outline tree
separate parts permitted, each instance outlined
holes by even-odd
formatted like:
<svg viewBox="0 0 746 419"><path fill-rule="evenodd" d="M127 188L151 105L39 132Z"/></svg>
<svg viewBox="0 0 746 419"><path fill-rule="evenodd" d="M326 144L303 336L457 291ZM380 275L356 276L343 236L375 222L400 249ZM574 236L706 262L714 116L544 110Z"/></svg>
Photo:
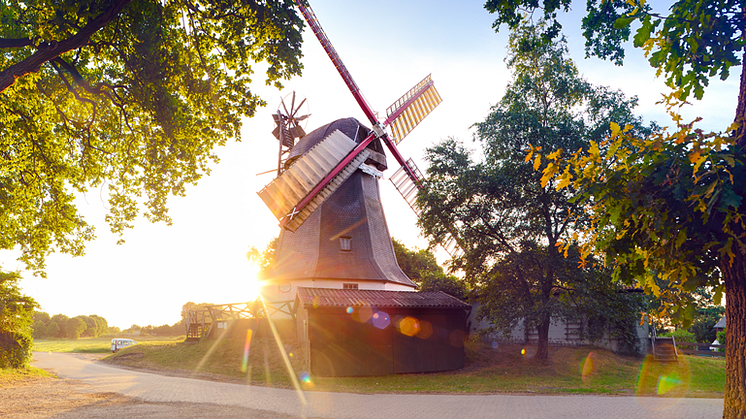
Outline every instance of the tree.
<svg viewBox="0 0 746 419"><path fill-rule="evenodd" d="M717 322L722 318L725 313L725 308L721 306L708 305L708 306L698 308L697 313L694 317L691 328L688 330L693 333L697 342L706 343L712 343L717 337L714 327Z"/></svg>
<svg viewBox="0 0 746 419"><path fill-rule="evenodd" d="M85 242L94 238L94 230L76 210L75 195L107 186L109 210L106 219L112 231L121 235L141 212L151 221L170 222L166 205L169 195L184 196L187 184L195 184L217 159L212 150L230 139L240 139L241 118L253 116L257 108L265 104L251 89L252 64L267 61L266 83L281 87L280 81L300 73L301 20L289 1L214 2L137 0L76 0L56 3L10 0L0 4L0 169L0 224L2 231L0 249L21 249L20 259L37 274L44 276L45 256L54 251L83 255Z"/></svg>
<svg viewBox="0 0 746 419"><path fill-rule="evenodd" d="M689 124L680 124L675 133L657 133L641 139L620 126L612 123L612 133L606 141L592 145L588 150L566 155L556 153L544 170L545 180L557 175L577 189L576 202L583 204L592 216L589 234L577 237L588 251L604 252L616 278L629 283L637 283L663 302L661 310L676 323L688 324L697 310L697 300L691 293L699 287L713 288L715 304L719 304L724 290L726 295L726 316L730 319L742 319L729 322L727 342L735 342L726 349L726 380L724 417L738 417L746 413L746 385L732 377L746 377L742 361L746 358L746 290L746 245L743 240L746 229L743 217L744 181L746 170L744 154L731 137L707 134Z"/></svg>
<svg viewBox="0 0 746 419"><path fill-rule="evenodd" d="M61 329L58 323L54 321L51 321L47 326L47 337L58 337L60 334Z"/></svg>
<svg viewBox="0 0 746 419"><path fill-rule="evenodd" d="M31 358L32 340L32 326L34 311L38 306L35 300L22 294L18 284L21 275L16 272L5 272L0 269L0 368L20 368L28 366Z"/></svg>
<svg viewBox="0 0 746 419"><path fill-rule="evenodd" d="M94 337L97 330L97 325L94 319L89 316L81 315L76 317L81 319L85 323L86 327L84 331L80 335L90 337Z"/></svg>
<svg viewBox="0 0 746 419"><path fill-rule="evenodd" d="M565 56L567 50L564 39L549 43L540 34L546 27L526 25L511 33L506 61L514 76L504 96L484 122L477 124L476 140L480 142L484 158L477 163L462 145L451 138L426 151L426 158L429 162L428 179L417 200L423 209L419 222L426 235L438 242L446 233L454 234L465 252L452 261L452 267L465 270L465 276L493 297L482 296L491 306L482 308L481 315L506 330L522 320L527 327L536 328L539 340L536 357L544 361L548 356L548 333L551 317L563 311L554 292L573 275L581 277L585 274L574 267L568 267L555 246L562 238L573 234L575 226L569 216L579 211L579 207L569 201L570 194L541 182L541 175L533 170L542 164L541 158L526 158L526 150L532 145L548 153L564 148L575 149L585 146L608 130L610 120L624 120L644 131L640 120L631 113L637 98L627 99L621 92L591 85L580 77L573 62ZM575 221L582 229L582 218Z"/></svg>
<svg viewBox="0 0 746 419"><path fill-rule="evenodd" d="M69 318L65 324L65 337L72 339L80 339L81 335L87 329L86 323L82 317L83 316L76 316L78 317Z"/></svg>
<svg viewBox="0 0 746 419"><path fill-rule="evenodd" d="M464 300L467 298L468 288L463 280L453 275L446 275L442 267L438 264L432 251L425 249L409 249L396 239L392 240L397 261L404 274L419 286L420 291L442 291L459 299Z"/></svg>
<svg viewBox="0 0 746 419"><path fill-rule="evenodd" d="M50 336L48 325L51 323L51 319L48 313L44 312L35 311L33 315L33 319L32 334L34 339L42 339Z"/></svg>
<svg viewBox="0 0 746 419"><path fill-rule="evenodd" d="M743 49L746 42L746 16L742 2L687 0L673 3L665 14L655 12L645 1L589 0L583 24L587 54L612 59L621 65L624 54L624 42L630 38L632 21L640 22L633 39L635 47L644 49L651 65L664 75L671 91L666 97L669 107L682 103L693 93L695 98L701 98L710 78L718 74L722 80L729 77L731 67L741 65L739 93L733 125L726 128L730 135L706 134L674 115L679 131L645 140L628 134L620 123L606 145L606 150L588 150L592 164L607 163L606 168L579 173L575 187L590 186L578 200L591 204L603 231L586 242L623 258L615 261L618 276L634 277L649 285L649 291L656 292L655 277L670 282L675 289L692 291L699 286L714 287L717 296L726 293L726 316L733 320L727 330L729 346L726 350L726 385L724 399L724 418L746 417L746 245L742 239L746 229L743 222L744 172L743 168L746 143L746 68L743 64ZM538 9L555 22L558 11L569 9L570 1L489 0L484 7L498 15L494 27L504 24L514 27ZM671 306L692 307L690 300L673 298ZM587 162L586 155L572 159L577 163ZM638 217L631 227L623 222ZM593 182L615 180L610 185ZM622 233L618 240L613 238L614 233Z"/></svg>
<svg viewBox="0 0 746 419"><path fill-rule="evenodd" d="M279 236L273 239L266 245L264 250L261 252L252 245L246 255L247 259L252 263L257 265L259 268L257 275L258 280L273 276L272 272L275 259L275 254L279 240Z"/></svg>
<svg viewBox="0 0 746 419"><path fill-rule="evenodd" d="M56 314L52 316L51 321L56 324L57 324L58 328L58 332L55 334L50 334L50 337L56 337L63 338L66 336L66 332L65 328L69 317L63 314Z"/></svg>
<svg viewBox="0 0 746 419"><path fill-rule="evenodd" d="M104 318L100 316L96 315L91 315L87 316L94 320L95 324L95 332L92 332L91 336L96 337L102 336L108 332L108 321Z"/></svg>

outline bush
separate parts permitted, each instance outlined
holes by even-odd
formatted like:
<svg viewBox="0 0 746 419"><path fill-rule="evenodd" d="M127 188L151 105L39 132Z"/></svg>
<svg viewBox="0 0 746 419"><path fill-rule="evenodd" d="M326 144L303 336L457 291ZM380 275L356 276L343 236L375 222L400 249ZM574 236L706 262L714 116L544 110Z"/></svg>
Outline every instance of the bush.
<svg viewBox="0 0 746 419"><path fill-rule="evenodd" d="M21 275L15 272L8 273L0 270L0 368L20 368L28 365L31 359L32 337L31 339L34 310L38 305L35 300L22 294L17 284Z"/></svg>
<svg viewBox="0 0 746 419"><path fill-rule="evenodd" d="M667 333L662 336L667 337L674 337L675 341L680 342L696 342L695 334L683 329L679 329L672 332Z"/></svg>
<svg viewBox="0 0 746 419"><path fill-rule="evenodd" d="M33 341L28 334L13 332L0 332L0 368L21 368L27 366L32 354L32 349Z"/></svg>

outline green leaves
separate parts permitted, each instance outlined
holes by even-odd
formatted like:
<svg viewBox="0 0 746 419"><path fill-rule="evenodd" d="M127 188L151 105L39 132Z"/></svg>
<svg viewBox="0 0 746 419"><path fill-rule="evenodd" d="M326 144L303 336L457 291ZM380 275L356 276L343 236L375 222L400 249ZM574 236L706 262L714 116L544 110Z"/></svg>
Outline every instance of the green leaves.
<svg viewBox="0 0 746 419"><path fill-rule="evenodd" d="M702 132L690 124L679 124L678 131L671 133L655 133L646 137L639 137L613 123L606 148L592 146L564 159L554 159L554 164L575 174L572 186L580 192L575 201L585 207L590 226L579 238L583 248L582 255L588 255L595 251L605 254L609 265L614 267L614 277L632 284L637 283L664 300L663 309L676 318L686 319L691 310L690 291L701 286L721 288L721 269L733 260L735 253L746 250L738 231L743 231L744 223L740 214L744 191L739 176L744 174L744 156L733 153L735 141L732 137Z"/></svg>
<svg viewBox="0 0 746 419"><path fill-rule="evenodd" d="M450 138L427 150L426 158L430 164L426 183L417 200L422 212L419 223L424 233L436 243L447 231L457 237L466 253L451 262L451 269L461 269L477 291L484 308L480 315L507 331L523 318L527 327L548 326L550 316L579 314L574 310L576 290L587 285L592 274L600 287L614 288L607 273L602 275L591 265L578 267L577 252L572 248L558 249L557 244L587 227L584 209L573 202L575 173L561 163L569 152L588 147L597 134L609 132L609 116L618 117L628 131L645 131L639 119L632 113L635 103L620 92L592 85L580 77L573 63L566 55L564 40L549 44L543 37L544 27L521 27L511 35L507 62L514 75L504 95L484 122L475 124L483 159L477 160L459 143ZM559 250L564 250L573 257L566 260ZM595 144L598 156L603 151Z"/></svg>
<svg viewBox="0 0 746 419"><path fill-rule="evenodd" d="M670 97L673 104L681 104L691 96L701 100L710 77L718 76L723 80L730 76L730 68L741 64L740 54L744 46L743 30L746 26L746 16L742 13L741 2L734 0L686 0L675 2L664 10L654 11L648 2L636 0L589 0L582 26L586 40L586 56L593 55L622 64L624 57L624 43L628 41L631 34L632 22L640 22L633 39L635 47L643 49L652 67L657 68L659 75L664 75L667 84L676 94ZM559 35L558 11L567 11L568 2L521 0L499 1L493 0L486 3L484 8L498 16L493 25L496 30L505 23L513 30L539 10L543 10L549 30L544 32L545 38L552 38Z"/></svg>
<svg viewBox="0 0 746 419"><path fill-rule="evenodd" d="M114 0L107 2L80 0L61 4L9 1L0 3L0 45L11 45L0 50L0 82L10 79L9 88L0 94L0 223L2 249L19 248L27 266L43 276L45 256L54 251L82 255L85 241L92 239L94 231L77 212L73 201L77 193L103 188L110 210L106 218L113 232L121 234L142 213L151 221L169 222L168 197L185 195L187 186L197 182L217 160L212 150L230 140L239 140L242 117L250 117L265 102L251 91L252 64L267 61L266 83L279 85L282 80L300 73L301 20L290 2L191 2ZM56 46L67 45L81 35L82 27L102 19L102 24L83 41L54 53ZM34 41L23 45L1 43L9 38L26 38ZM43 52L46 58L37 65L28 59Z"/></svg>
<svg viewBox="0 0 746 419"><path fill-rule="evenodd" d="M35 300L22 294L18 284L20 277L17 272L5 272L0 269L0 368L19 368L27 366L31 359L33 343L31 337L31 328L34 310L38 305Z"/></svg>

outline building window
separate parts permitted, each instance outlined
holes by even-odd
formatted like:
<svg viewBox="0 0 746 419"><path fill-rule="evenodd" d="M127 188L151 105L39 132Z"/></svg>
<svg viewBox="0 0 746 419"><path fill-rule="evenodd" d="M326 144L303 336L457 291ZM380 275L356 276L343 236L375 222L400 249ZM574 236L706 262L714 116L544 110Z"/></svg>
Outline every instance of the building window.
<svg viewBox="0 0 746 419"><path fill-rule="evenodd" d="M358 284L356 283L343 283L343 289L357 290L358 288Z"/></svg>
<svg viewBox="0 0 746 419"><path fill-rule="evenodd" d="M341 237L339 238L340 244L340 250L348 252L351 251L351 237Z"/></svg>

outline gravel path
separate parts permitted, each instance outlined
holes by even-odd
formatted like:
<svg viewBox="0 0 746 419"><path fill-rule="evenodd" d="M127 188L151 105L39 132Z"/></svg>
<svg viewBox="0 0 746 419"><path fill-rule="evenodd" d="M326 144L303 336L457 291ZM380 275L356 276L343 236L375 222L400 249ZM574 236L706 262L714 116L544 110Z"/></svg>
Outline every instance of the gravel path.
<svg viewBox="0 0 746 419"><path fill-rule="evenodd" d="M505 395L355 394L312 392L300 393L290 390L172 377L112 367L75 354L37 353L33 364L67 379L76 380L87 385L79 391L127 398L132 406L151 409L132 412L135 417L286 418L428 418L551 418L555 419L628 418L676 418L680 419L717 418L722 416L722 399L688 399L582 396ZM54 416L55 418L72 417L107 417L77 414L77 416Z"/></svg>

